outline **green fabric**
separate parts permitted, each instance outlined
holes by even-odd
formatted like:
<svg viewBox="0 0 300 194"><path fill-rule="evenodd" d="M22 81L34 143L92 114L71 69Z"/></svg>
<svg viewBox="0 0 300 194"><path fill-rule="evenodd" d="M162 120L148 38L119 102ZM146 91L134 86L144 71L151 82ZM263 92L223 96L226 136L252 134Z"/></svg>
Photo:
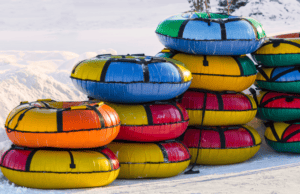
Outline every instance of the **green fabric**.
<svg viewBox="0 0 300 194"><path fill-rule="evenodd" d="M300 142L287 142L289 143L275 142L270 140L266 138L265 139L267 144L276 151L279 152L297 153L300 153Z"/></svg>
<svg viewBox="0 0 300 194"><path fill-rule="evenodd" d="M300 109L293 109L275 108L264 108L258 107L257 116L259 118L263 120L270 120L275 122L279 122L286 121L296 120L300 118Z"/></svg>
<svg viewBox="0 0 300 194"><path fill-rule="evenodd" d="M258 64L259 64L265 67L272 67L285 66L289 66L296 65L300 64L300 54L273 54L267 55L269 54L263 55L252 54L255 59L257 60Z"/></svg>
<svg viewBox="0 0 300 194"><path fill-rule="evenodd" d="M178 37L178 34L180 27L185 20L165 20L159 24L156 30L156 34L157 33L165 35L172 37Z"/></svg>
<svg viewBox="0 0 300 194"><path fill-rule="evenodd" d="M255 85L260 88L261 88L274 91L290 93L300 93L300 81L298 82L272 82L262 81L256 80L256 81ZM300 116L299 117L300 119Z"/></svg>
<svg viewBox="0 0 300 194"><path fill-rule="evenodd" d="M241 57L237 58L241 65L244 72L244 74L245 76L254 75L257 73L256 68L254 64L250 58L246 57Z"/></svg>
<svg viewBox="0 0 300 194"><path fill-rule="evenodd" d="M258 39L260 39L266 37L266 35L261 23L256 20L252 18L245 18L248 20L256 27L257 31Z"/></svg>
<svg viewBox="0 0 300 194"><path fill-rule="evenodd" d="M227 18L230 16L228 15L218 14L214 13L210 13L210 19L220 19ZM207 13L205 12L195 12L195 13L199 18L208 19L209 19L209 17Z"/></svg>
<svg viewBox="0 0 300 194"><path fill-rule="evenodd" d="M170 57L172 54L173 53L167 52L168 53L163 52L165 53L161 52L155 55L157 57L170 58Z"/></svg>

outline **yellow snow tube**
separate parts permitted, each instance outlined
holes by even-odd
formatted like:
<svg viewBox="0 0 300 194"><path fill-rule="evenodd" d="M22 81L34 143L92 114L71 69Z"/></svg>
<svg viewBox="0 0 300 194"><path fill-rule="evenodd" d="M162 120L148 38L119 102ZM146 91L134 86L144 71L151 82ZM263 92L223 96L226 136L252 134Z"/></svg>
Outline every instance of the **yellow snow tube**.
<svg viewBox="0 0 300 194"><path fill-rule="evenodd" d="M168 58L184 63L187 69L191 71L193 78L190 88L195 88L208 90L215 91L231 91L240 92L246 89L251 86L254 82L256 77L257 72L254 63L246 55L240 56L212 56L194 55L182 53L167 49L164 49L160 52L156 56Z"/></svg>
<svg viewBox="0 0 300 194"><path fill-rule="evenodd" d="M121 168L118 178L125 178L129 179L136 178L162 178L175 176L179 174L185 170L188 166L190 162L190 157L189 150L181 143L177 141L167 141L169 142L151 143L131 143L113 142L107 146L116 154L120 162Z"/></svg>
<svg viewBox="0 0 300 194"><path fill-rule="evenodd" d="M107 148L90 150L74 151L63 151L35 149L11 148L2 157L0 165L3 175L12 182L18 185L27 187L45 189L67 189L74 188L95 187L107 185L114 181L117 177L119 173L119 164L117 159L113 152Z"/></svg>
<svg viewBox="0 0 300 194"><path fill-rule="evenodd" d="M248 160L256 154L260 148L261 140L260 136L256 130L249 126L245 125L240 126L218 127L207 127L193 126L188 129L185 134L183 139L183 143L189 148L192 158L191 159L191 163L194 163L197 157L196 164L214 165L218 165L239 163ZM199 138L201 138L200 145L198 146L199 142Z"/></svg>

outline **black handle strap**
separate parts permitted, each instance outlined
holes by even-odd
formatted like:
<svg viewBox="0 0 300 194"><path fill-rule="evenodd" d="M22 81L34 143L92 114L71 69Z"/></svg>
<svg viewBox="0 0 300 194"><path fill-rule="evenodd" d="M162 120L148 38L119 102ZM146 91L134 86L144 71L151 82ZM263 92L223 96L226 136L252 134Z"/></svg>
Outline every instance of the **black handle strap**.
<svg viewBox="0 0 300 194"><path fill-rule="evenodd" d="M200 147L201 141L202 135L201 137L202 132L200 129L199 133L199 137L197 150L197 154L195 160L195 161L192 166L189 170L184 173L187 174L193 174L200 173L200 171L198 170L193 170L194 166L195 167L199 154L199 150L201 146ZM204 119L205 115L206 105L207 97L207 93L204 93L204 100L202 110L202 119L200 127L203 126Z"/></svg>

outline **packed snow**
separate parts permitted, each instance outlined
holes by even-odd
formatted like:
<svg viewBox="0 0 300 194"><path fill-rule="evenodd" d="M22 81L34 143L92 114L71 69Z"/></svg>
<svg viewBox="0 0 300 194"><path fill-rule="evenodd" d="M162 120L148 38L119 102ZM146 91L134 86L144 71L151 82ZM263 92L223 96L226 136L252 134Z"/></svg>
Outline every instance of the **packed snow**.
<svg viewBox="0 0 300 194"><path fill-rule="evenodd" d="M187 0L115 0L111 1L97 0L66 0L62 1L46 0L12 0L0 2L1 9L0 16L0 79L0 106L2 110L0 114L0 155L10 147L11 142L7 139L4 128L5 119L9 112L22 101L33 101L37 99L48 98L61 101L68 101L85 100L86 96L80 92L73 86L69 77L71 70L76 63L84 59L93 57L99 54L109 53L113 54L142 53L153 56L163 48L154 32L158 23L167 17L190 9ZM118 193L157 193L288 193L297 193L300 177L300 157L295 154L280 154L275 152L263 142L260 151L251 159L241 164L217 166L198 166L201 174L187 175L182 174L175 177L164 179L130 180L117 180L107 186L102 188L71 190L45 190L31 189L17 186L10 182L0 173L0 194L13 193ZM296 0L252 0L246 5L231 15L251 16L261 22L268 35L289 32L300 32L298 22L300 18L300 2ZM263 139L264 127L260 121L256 119L249 124L257 129ZM217 0L211 0L213 12L217 7Z"/></svg>

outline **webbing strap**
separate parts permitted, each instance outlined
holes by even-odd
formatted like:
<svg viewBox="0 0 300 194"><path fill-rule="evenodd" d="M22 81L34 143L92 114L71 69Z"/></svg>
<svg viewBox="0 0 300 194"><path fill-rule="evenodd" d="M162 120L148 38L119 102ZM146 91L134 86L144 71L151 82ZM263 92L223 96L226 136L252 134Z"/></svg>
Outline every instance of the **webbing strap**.
<svg viewBox="0 0 300 194"><path fill-rule="evenodd" d="M201 141L202 136L201 138L202 131L200 129L199 133L199 137L197 150L197 154L195 160L195 161L192 166L189 170L184 173L187 174L193 174L200 173L199 169L198 171L197 169L196 171L192 169L194 168L198 158ZM201 125L199 126L203 126L204 119L205 115L206 105L207 97L207 93L204 93L204 100L202 110L202 118Z"/></svg>
<svg viewBox="0 0 300 194"><path fill-rule="evenodd" d="M102 115L98 109L94 106L87 105L87 107L94 111L95 111L99 118L100 122L102 128L105 128L105 123L103 115Z"/></svg>

